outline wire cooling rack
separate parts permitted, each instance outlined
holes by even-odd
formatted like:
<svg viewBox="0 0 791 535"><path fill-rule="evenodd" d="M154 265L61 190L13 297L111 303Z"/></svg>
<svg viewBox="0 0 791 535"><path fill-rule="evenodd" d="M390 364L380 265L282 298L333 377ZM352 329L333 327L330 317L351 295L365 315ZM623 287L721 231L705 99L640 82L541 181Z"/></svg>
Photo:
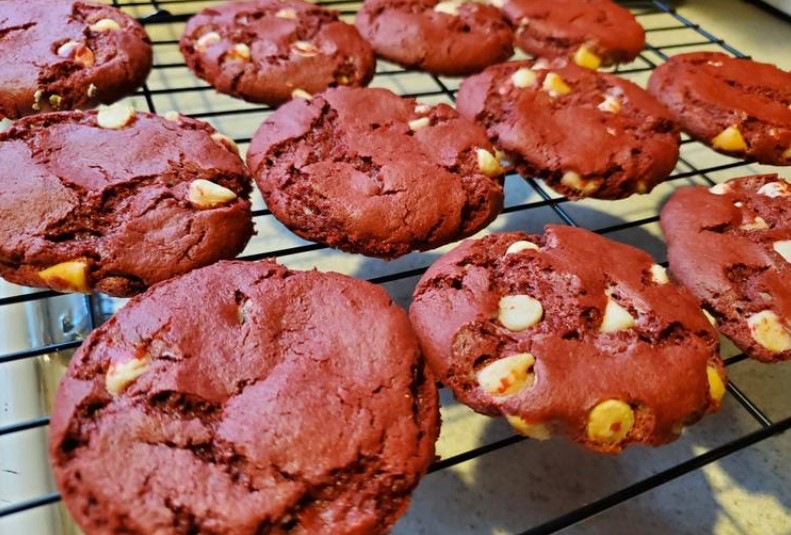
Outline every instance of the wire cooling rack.
<svg viewBox="0 0 791 535"><path fill-rule="evenodd" d="M645 452L606 458L604 472L621 463L641 463L647 458L652 462L650 470L635 470L635 477L621 481L582 481L590 490L560 506L531 509L527 504L535 497L530 484L516 491L507 483L488 484L494 491L491 500L508 502L512 493L525 492L516 498L519 509L507 523L480 517L461 496L487 484L475 480L486 474L467 467L497 463L502 451L529 464L555 446L537 445L512 433L499 421L484 418L455 403L446 389L441 391L444 424L436 461L418 490L409 514L395 527L398 533L552 533L569 528L725 457L736 454L791 428L791 416L772 419L732 380L726 404L751 422L710 448L693 447L697 425L687 433L688 443ZM76 532L60 502L49 472L45 446L51 399L58 380L80 340L124 303L102 296L62 296L51 291L33 290L0 283L0 350L0 534L64 534ZM486 231L525 230L537 233L546 222L582 226L647 250L662 262L666 253L657 229L658 208L673 189L688 184L710 184L761 169L717 154L685 137L678 167L670 179L649 195L613 202L590 200L571 202L555 193L538 180L507 177L505 211ZM244 151L253 132L272 110L219 95L188 72L178 51L178 38L187 19L197 11L217 2L188 0L112 0L112 4L139 18L154 40L155 66L146 86L132 97L138 108L160 113L173 110L207 121L236 140ZM266 209L260 197L253 198L258 234L241 257L249 260L273 256L290 267L341 271L385 286L397 302L406 307L417 279L442 251L415 253L391 262L355 257L304 241L285 230ZM637 60L615 71L643 86L651 70L675 52L718 49L740 57L740 52L659 1L624 1L646 28L648 45ZM452 103L460 81L407 70L380 60L373 84L428 103ZM584 465L600 462L588 453L573 446L554 462ZM318 2L338 10L350 22L360 2L335 0ZM726 344L726 363L729 369L746 358ZM441 511L455 501L461 501L451 518ZM573 468L558 477L574 478ZM451 481L434 480L442 473Z"/></svg>

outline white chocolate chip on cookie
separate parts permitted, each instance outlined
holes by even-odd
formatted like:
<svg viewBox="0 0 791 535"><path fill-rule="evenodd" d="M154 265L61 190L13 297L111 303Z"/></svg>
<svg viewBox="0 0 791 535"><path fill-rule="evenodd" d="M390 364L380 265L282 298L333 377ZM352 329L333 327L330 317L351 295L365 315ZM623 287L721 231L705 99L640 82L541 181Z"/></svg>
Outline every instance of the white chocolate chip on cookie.
<svg viewBox="0 0 791 535"><path fill-rule="evenodd" d="M737 125L733 125L728 127L712 139L711 143L714 148L730 152L743 151L747 150L747 145Z"/></svg>
<svg viewBox="0 0 791 535"><path fill-rule="evenodd" d="M543 83L542 88L548 93L551 98L556 98L556 97L569 94L572 90L570 86L565 82L561 76L553 72L549 72L546 76Z"/></svg>
<svg viewBox="0 0 791 535"><path fill-rule="evenodd" d="M200 37L196 42L194 46L195 50L201 53L206 52L210 46L217 44L221 41L221 37L219 33L215 32L208 32Z"/></svg>
<svg viewBox="0 0 791 535"><path fill-rule="evenodd" d="M535 358L529 353L521 353L502 358L487 365L477 373L477 382L486 393L496 396L504 396L511 395L532 386L535 380L533 369Z"/></svg>
<svg viewBox="0 0 791 535"><path fill-rule="evenodd" d="M539 246L529 241L524 240L520 240L513 243L508 247L505 253L506 255L515 254L527 250L539 250Z"/></svg>
<svg viewBox="0 0 791 535"><path fill-rule="evenodd" d="M576 51L573 57L574 61L578 66L593 70L599 69L603 60L587 46L583 43Z"/></svg>
<svg viewBox="0 0 791 535"><path fill-rule="evenodd" d="M654 283L662 285L669 283L669 279L667 274L667 270L662 266L658 264L653 264L650 269L651 278Z"/></svg>
<svg viewBox="0 0 791 535"><path fill-rule="evenodd" d="M730 186L726 183L721 183L713 186L709 188L709 192L715 195L724 195L730 191Z"/></svg>
<svg viewBox="0 0 791 535"><path fill-rule="evenodd" d="M220 133L216 132L211 135L211 139L234 154L239 155L239 150L237 144L229 137Z"/></svg>
<svg viewBox="0 0 791 535"><path fill-rule="evenodd" d="M786 262L791 262L791 240L781 240L783 241L778 241L773 244L774 251L781 255Z"/></svg>
<svg viewBox="0 0 791 535"><path fill-rule="evenodd" d="M529 87L535 84L537 77L536 73L527 67L523 67L516 70L511 76L511 81L514 87L521 88Z"/></svg>
<svg viewBox="0 0 791 535"><path fill-rule="evenodd" d="M512 295L502 297L499 302L498 321L506 328L512 331L521 331L529 328L539 323L543 316L543 308L540 301L528 295Z"/></svg>
<svg viewBox="0 0 791 535"><path fill-rule="evenodd" d="M539 423L530 423L518 416L512 415L506 415L506 419L516 432L524 436L540 441L547 440L551 437L551 435L546 425Z"/></svg>
<svg viewBox="0 0 791 535"><path fill-rule="evenodd" d="M100 32L120 31L121 27L119 23L112 19L104 18L89 26L89 30L96 32Z"/></svg>
<svg viewBox="0 0 791 535"><path fill-rule="evenodd" d="M89 293L88 276L89 264L84 260L73 260L56 264L38 272L39 277L48 285L57 289L62 289L75 292Z"/></svg>
<svg viewBox="0 0 791 535"><path fill-rule="evenodd" d="M210 208L230 202L238 197L233 191L229 189L204 179L197 179L190 183L188 191L188 199L190 203L199 208Z"/></svg>
<svg viewBox="0 0 791 535"><path fill-rule="evenodd" d="M435 12L442 13L453 16L458 16L459 12L459 3L455 1L449 0L451 1L442 1L435 5L433 9Z"/></svg>
<svg viewBox="0 0 791 535"><path fill-rule="evenodd" d="M99 106L97 116L97 122L100 127L110 129L121 129L130 124L135 116L135 112L131 105L122 102L113 104L109 106Z"/></svg>
<svg viewBox="0 0 791 535"><path fill-rule="evenodd" d="M791 195L791 186L785 182L770 182L760 187L757 192L759 194L771 198L785 197Z"/></svg>
<svg viewBox="0 0 791 535"><path fill-rule="evenodd" d="M296 10L289 8L284 8L275 13L275 17L283 19L292 20L297 20L297 14Z"/></svg>
<svg viewBox="0 0 791 535"><path fill-rule="evenodd" d="M409 120L408 125L411 131L417 131L426 127L430 126L430 119L427 117L421 117L410 121Z"/></svg>
<svg viewBox="0 0 791 535"><path fill-rule="evenodd" d="M588 438L596 443L611 444L620 442L628 435L634 424L634 413L631 407L623 401L616 399L610 399L600 403L593 408L588 416L587 433Z"/></svg>
<svg viewBox="0 0 791 535"><path fill-rule="evenodd" d="M105 378L105 387L110 394L116 396L120 394L125 390L147 370L151 363L151 359L148 355L142 358L133 358L128 361L120 363L111 363Z"/></svg>
<svg viewBox="0 0 791 535"><path fill-rule="evenodd" d="M478 167L480 172L490 177L497 177L503 173L503 169L500 163L492 153L485 149L481 148L477 148L476 151Z"/></svg>
<svg viewBox="0 0 791 535"><path fill-rule="evenodd" d="M633 328L636 324L635 319L628 310L613 300L609 292L607 292L607 302L599 331L603 333L612 333Z"/></svg>
<svg viewBox="0 0 791 535"><path fill-rule="evenodd" d="M770 310L764 310L747 318L747 323L753 339L760 345L772 353L779 353L791 349L791 334L776 313Z"/></svg>

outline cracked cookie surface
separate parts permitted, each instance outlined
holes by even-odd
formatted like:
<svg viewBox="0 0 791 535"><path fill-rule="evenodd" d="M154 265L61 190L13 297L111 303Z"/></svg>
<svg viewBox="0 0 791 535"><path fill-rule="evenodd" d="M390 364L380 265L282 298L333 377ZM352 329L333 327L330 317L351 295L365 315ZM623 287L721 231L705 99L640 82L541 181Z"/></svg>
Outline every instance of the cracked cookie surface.
<svg viewBox="0 0 791 535"><path fill-rule="evenodd" d="M791 247L791 185L777 175L768 174L737 178L710 188L700 186L679 188L662 209L660 222L668 247L669 264L673 275L699 299L702 307L710 313L718 329L750 357L765 362L791 360Z"/></svg>
<svg viewBox="0 0 791 535"><path fill-rule="evenodd" d="M206 8L189 20L180 41L180 48L189 68L200 78L208 82L218 91L250 101L278 105L291 99L295 89L313 94L335 85L365 86L372 79L375 69L375 58L370 46L352 25L340 20L337 12L300 0L256 0L249 2L231 2Z"/></svg>
<svg viewBox="0 0 791 535"><path fill-rule="evenodd" d="M500 148L522 176L543 178L551 188L572 199L591 197L606 199L621 199L636 193L645 193L667 178L678 160L680 137L668 111L648 93L636 85L613 75L592 71L569 63L565 60L511 62L491 67L463 81L457 97L457 107L460 114L483 125L494 144Z"/></svg>
<svg viewBox="0 0 791 535"><path fill-rule="evenodd" d="M46 0L0 1L0 115L11 119L46 111L90 108L100 103L109 104L133 92L145 81L152 65L152 49L150 41L143 28L135 19L110 6L86 2Z"/></svg>
<svg viewBox="0 0 791 535"><path fill-rule="evenodd" d="M252 184L240 156L208 124L183 117L170 120L148 113L134 113L120 104L98 111L49 113L18 120L9 131L0 134L0 158L4 162L0 177L0 275L8 281L27 286L48 287L61 291L100 291L116 296L129 296L154 283L201 266L239 254L252 234L252 218L248 199Z"/></svg>
<svg viewBox="0 0 791 535"><path fill-rule="evenodd" d="M74 357L57 393L51 427L50 452L58 486L74 518L87 533L252 535L264 533L285 534L385 533L408 507L410 494L433 460L439 422L436 385L427 374L408 318L379 287L338 274L292 272L270 261L258 262L222 262L159 285L135 299L89 337Z"/></svg>
<svg viewBox="0 0 791 535"><path fill-rule="evenodd" d="M435 74L453 76L462 76L477 72L489 65L507 60L513 53L513 31L499 10L489 5L473 2L430 0L366 0L357 15L356 24L362 35L370 42L378 55L405 67L419 69Z"/></svg>
<svg viewBox="0 0 791 535"><path fill-rule="evenodd" d="M667 106L680 126L690 135L717 151L736 157L771 165L784 166L791 165L791 73L782 70L773 65L745 59L737 59L719 52L695 52L674 56L653 71L648 83L648 90Z"/></svg>
<svg viewBox="0 0 791 535"><path fill-rule="evenodd" d="M483 129L458 116L455 110L444 104L430 106L399 97L386 89L334 88L309 100L297 99L282 107L266 121L254 135L246 158L270 211L292 231L305 238L348 251L376 257L393 258L415 250L431 249L472 234L483 228L497 216L503 204L502 171Z"/></svg>
<svg viewBox="0 0 791 535"><path fill-rule="evenodd" d="M609 0L501 0L503 11L515 28L515 43L524 51L536 57L554 58L558 57L573 58L582 45L605 65L629 62L636 58L645 46L645 31L629 10Z"/></svg>
<svg viewBox="0 0 791 535"><path fill-rule="evenodd" d="M676 439L684 428L719 407L724 390L724 368L719 357L717 336L690 294L670 283L665 273L646 253L581 229L547 225L543 237L520 233L493 234L478 240L467 240L433 264L416 287L410 315L423 351L436 377L452 390L457 399L484 415L505 416L518 432L540 440L562 434L590 449L614 454L630 444L660 445Z"/></svg>

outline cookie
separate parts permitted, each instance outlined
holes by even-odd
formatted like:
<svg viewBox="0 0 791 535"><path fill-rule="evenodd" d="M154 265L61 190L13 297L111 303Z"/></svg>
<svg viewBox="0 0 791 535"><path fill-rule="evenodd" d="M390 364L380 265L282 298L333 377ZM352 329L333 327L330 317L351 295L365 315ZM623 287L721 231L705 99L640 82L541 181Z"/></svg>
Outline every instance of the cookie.
<svg viewBox="0 0 791 535"><path fill-rule="evenodd" d="M484 415L505 416L518 432L539 440L562 434L593 451L616 453L631 444L661 445L676 439L684 428L719 407L725 388L725 373L719 356L716 334L690 294L670 283L664 269L643 252L582 229L549 225L542 236L531 236L521 232L489 235L479 240L468 240L434 263L416 286L410 315L423 351L436 377L451 389L458 400Z"/></svg>
<svg viewBox="0 0 791 535"><path fill-rule="evenodd" d="M749 357L766 362L791 360L791 242L791 185L773 173L739 178L708 188L701 186L679 188L662 209L660 223L667 242L669 264L674 277L697 297L720 331L732 340Z"/></svg>
<svg viewBox="0 0 791 535"><path fill-rule="evenodd" d="M295 91L312 94L337 85L366 86L372 78L375 70L375 59L370 46L353 26L339 20L337 12L300 0L255 0L240 2L230 2L206 8L189 20L180 41L180 48L188 66L197 76L212 85L217 91L253 102L277 105L289 100Z"/></svg>
<svg viewBox="0 0 791 535"><path fill-rule="evenodd" d="M493 0L500 4L504 13L515 28L515 41L518 47L527 53L537 57L554 58L571 58L581 66L592 69L634 60L645 47L645 31L629 10L609 0Z"/></svg>
<svg viewBox="0 0 791 535"><path fill-rule="evenodd" d="M406 2L399 0L365 0L356 18L356 26L373 47L379 56L408 68L420 69L436 75L463 76L479 71L487 66L507 60L513 53L513 30L497 8L481 3L446 0L413 0Z"/></svg>
<svg viewBox="0 0 791 535"><path fill-rule="evenodd" d="M64 291L99 291L115 296L129 296L152 284L221 259L232 258L242 250L253 232L249 196L251 188L249 176L233 142L204 123L176 115L171 121L149 113L136 113L122 102L98 111L49 113L21 119L0 136L0 184L0 276L13 283Z"/></svg>
<svg viewBox="0 0 791 535"><path fill-rule="evenodd" d="M791 74L772 65L744 59L735 59L725 54L712 52L697 52L674 56L653 71L648 83L648 90L667 106L678 123L691 136L719 152L736 157L771 165L784 166L791 165Z"/></svg>
<svg viewBox="0 0 791 535"><path fill-rule="evenodd" d="M385 89L333 88L309 100L297 99L278 109L255 133L247 154L247 162L269 209L276 218L301 237L347 251L376 257L393 258L415 250L429 250L470 235L487 226L503 208L503 172L483 129L459 117L455 110L444 104L430 106L400 97Z"/></svg>
<svg viewBox="0 0 791 535"><path fill-rule="evenodd" d="M382 288L338 274L290 271L270 261L258 262L222 262L159 285L135 299L89 337L74 357L56 395L50 433L50 454L57 484L72 515L86 533L232 534L289 533L385 533L408 507L411 492L432 461L439 428L437 389L428 376L406 314L392 302Z"/></svg>
<svg viewBox="0 0 791 535"><path fill-rule="evenodd" d="M146 80L152 64L152 50L151 43L143 28L135 19L110 6L88 2L50 0L0 1L0 117L12 119L44 111L92 108L100 103L110 104L135 91Z"/></svg>
<svg viewBox="0 0 791 535"><path fill-rule="evenodd" d="M542 178L554 190L572 199L591 197L603 199L621 199L635 193L646 193L669 176L678 160L680 136L667 110L650 95L635 84L612 75L588 70L562 60L551 62L540 60L511 62L491 67L463 82L457 96L457 107L460 114L485 126L490 138L505 154L523 176Z"/></svg>

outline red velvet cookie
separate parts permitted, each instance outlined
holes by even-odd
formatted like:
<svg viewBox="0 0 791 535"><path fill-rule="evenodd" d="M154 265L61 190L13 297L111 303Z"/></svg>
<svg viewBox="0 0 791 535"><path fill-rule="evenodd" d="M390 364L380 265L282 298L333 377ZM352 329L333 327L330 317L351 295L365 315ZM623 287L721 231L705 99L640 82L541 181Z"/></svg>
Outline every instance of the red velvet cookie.
<svg viewBox="0 0 791 535"><path fill-rule="evenodd" d="M434 458L434 445L439 429L437 389L427 374L407 317L378 286L337 274L292 272L272 262L222 262L159 285L135 299L89 337L73 358L55 398L50 434L50 453L56 482L73 517L85 533L257 535L262 533L385 534L409 505L411 492Z"/></svg>
<svg viewBox="0 0 791 535"><path fill-rule="evenodd" d="M375 70L375 59L370 46L352 25L339 20L338 13L302 0L256 0L224 3L207 8L190 19L181 38L180 47L188 65L198 77L208 82L218 91L250 101L278 105L290 99L295 91L315 93L336 85L366 86L372 78Z"/></svg>
<svg viewBox="0 0 791 535"><path fill-rule="evenodd" d="M681 188L676 191L661 212L661 224L667 243L670 268L675 278L695 295L716 323L716 327L750 357L765 362L791 360L791 258L791 186L776 174L743 177L709 188L700 186Z"/></svg>
<svg viewBox="0 0 791 535"><path fill-rule="evenodd" d="M294 232L305 238L347 251L376 257L393 258L415 250L432 249L472 234L488 225L503 208L503 172L483 129L461 117L448 105L428 106L400 97L385 89L333 88L309 100L297 99L280 108L254 134L247 156L248 164L272 214Z"/></svg>
<svg viewBox="0 0 791 535"><path fill-rule="evenodd" d="M606 199L620 199L635 193L645 193L667 178L678 160L680 137L668 111L650 95L635 84L615 76L582 68L562 60L551 62L539 60L511 62L491 67L463 82L457 96L457 106L460 114L485 126L491 140L502 150L524 177L542 177L550 187L572 199L591 197Z"/></svg>
<svg viewBox="0 0 791 535"><path fill-rule="evenodd" d="M645 31L629 10L609 0L492 0L502 4L502 9L515 28L516 44L527 53L537 57L556 58L573 58L580 66L595 69L600 66L629 62L636 58L645 46Z"/></svg>
<svg viewBox="0 0 791 535"><path fill-rule="evenodd" d="M697 52L674 56L651 73L647 89L667 106L680 126L693 137L722 153L770 165L791 165L791 73L780 70L776 66L744 59L737 59L717 52Z"/></svg>
<svg viewBox="0 0 791 535"><path fill-rule="evenodd" d="M149 39L139 22L119 10L103 4L66 0L0 1L0 117L15 118L43 111L76 109L92 107L100 103L109 104L133 92L145 81L152 65L152 47Z"/></svg>
<svg viewBox="0 0 791 535"><path fill-rule="evenodd" d="M179 116L170 120L148 113L135 113L121 102L95 112L58 112L19 119L0 139L0 275L8 281L27 286L47 287L60 291L100 291L116 296L129 296L154 283L222 259L231 258L241 252L253 232L249 200L251 181L232 141L204 123Z"/></svg>
<svg viewBox="0 0 791 535"><path fill-rule="evenodd" d="M719 407L725 388L725 373L719 354L716 334L689 293L670 283L663 268L642 251L607 239L585 230L560 226L547 226L543 237L521 233L493 234L478 240L468 240L433 264L416 287L410 315L424 353L437 377L452 390L457 399L484 415L505 416L518 432L539 440L562 434L594 451L617 453L630 444L660 445L676 439L684 428Z"/></svg>
<svg viewBox="0 0 791 535"><path fill-rule="evenodd" d="M405 67L419 69L435 74L453 76L461 76L477 72L489 65L505 61L513 54L513 31L498 9L481 3L449 0L366 0L357 15L356 24L361 33L372 45L378 55Z"/></svg>

